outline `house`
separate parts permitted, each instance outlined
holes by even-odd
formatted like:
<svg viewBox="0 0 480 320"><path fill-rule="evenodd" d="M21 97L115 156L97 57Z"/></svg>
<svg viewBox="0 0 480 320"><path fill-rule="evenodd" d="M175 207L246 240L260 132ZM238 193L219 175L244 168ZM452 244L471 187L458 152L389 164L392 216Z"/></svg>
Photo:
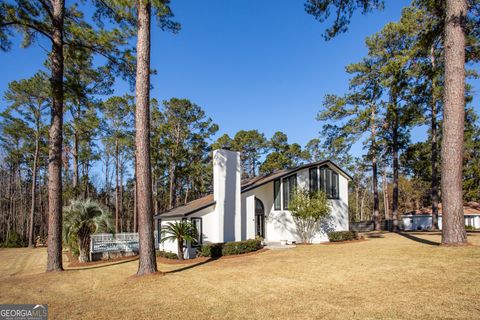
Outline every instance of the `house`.
<svg viewBox="0 0 480 320"><path fill-rule="evenodd" d="M421 208L423 209L412 211L402 215L402 222L404 230L428 230L432 228L432 212L431 208ZM464 205L464 212L465 226L469 226L476 229L480 229L480 204L473 202ZM439 229L442 229L442 206L443 205L439 204L439 212L438 221Z"/></svg>
<svg viewBox="0 0 480 320"><path fill-rule="evenodd" d="M199 233L198 239L193 243L188 243L185 249L185 258L195 257L197 247L206 243L216 243L246 240L261 236L267 243L284 241L293 242L298 241L295 225L288 207L295 189L324 190L330 200L332 211L331 217L321 225L313 240L316 243L328 241L327 232L332 231L348 230L348 182L352 179L349 175L332 162L328 160L308 164L292 169L284 170L246 180L241 181L241 172L240 153L227 150L214 150L213 155L213 194L204 197L193 201L155 216L156 228L158 230L167 223L182 220L189 220L196 226ZM169 241L161 242L159 238L158 249L177 253L177 242Z"/></svg>

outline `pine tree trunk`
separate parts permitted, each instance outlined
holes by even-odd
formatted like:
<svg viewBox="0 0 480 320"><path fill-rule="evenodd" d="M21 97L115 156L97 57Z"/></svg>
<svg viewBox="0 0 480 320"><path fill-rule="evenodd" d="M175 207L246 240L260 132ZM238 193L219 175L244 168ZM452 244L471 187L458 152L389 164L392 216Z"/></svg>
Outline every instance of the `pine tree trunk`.
<svg viewBox="0 0 480 320"><path fill-rule="evenodd" d="M441 176L442 198L442 244L453 245L461 245L467 242L463 209L462 170L463 163L464 141L465 89L465 40L464 27L467 9L467 0L446 0L445 40L445 81L444 104L444 115L441 157L442 161Z"/></svg>
<svg viewBox="0 0 480 320"><path fill-rule="evenodd" d="M74 195L78 197L79 172L79 160L78 162L79 154L79 140L77 128L74 128L73 141L73 187ZM77 116L79 119L79 112L77 112Z"/></svg>
<svg viewBox="0 0 480 320"><path fill-rule="evenodd" d="M115 170L116 178L115 199L115 232L118 233L119 231L119 220L120 200L119 179L119 154L118 137L116 137L115 142Z"/></svg>
<svg viewBox="0 0 480 320"><path fill-rule="evenodd" d="M393 195L392 204L393 226L393 230L394 232L398 231L398 194L399 166L398 151L399 147L398 142L398 129L399 125L398 121L399 121L398 117L397 102L394 96L392 105L393 109L393 126L392 130L393 130L392 134L393 154Z"/></svg>
<svg viewBox="0 0 480 320"><path fill-rule="evenodd" d="M34 160L32 170L32 175L31 198L31 205L30 212L28 240L28 247L34 247L35 243L34 242L34 218L36 207L36 187L37 171L37 167L39 151L39 133L37 129L37 134L35 143L35 147Z"/></svg>
<svg viewBox="0 0 480 320"><path fill-rule="evenodd" d="M385 219L390 219L389 204L388 184L387 177L387 170L385 165L383 173L383 187L384 201Z"/></svg>
<svg viewBox="0 0 480 320"><path fill-rule="evenodd" d="M373 218L375 225L375 230L379 231L381 229L380 220L379 206L378 185L377 158L376 136L375 115L376 111L376 107L372 105L371 110L371 143L372 165L372 186L374 198L373 214Z"/></svg>
<svg viewBox="0 0 480 320"><path fill-rule="evenodd" d="M136 156L136 173L138 200L139 248L139 264L137 275L154 274L157 270L154 241L151 180L150 145L150 119L149 101L150 79L150 36L151 14L151 4L149 0L137 0L138 17L137 24L138 28L137 47L136 101L136 111L135 115L136 129L135 144L136 148L135 152Z"/></svg>
<svg viewBox="0 0 480 320"><path fill-rule="evenodd" d="M431 189L432 211L432 226L433 230L439 230L438 221L438 204L439 200L438 189L438 157L437 134L437 109L436 104L435 89L436 85L435 78L436 67L434 51L434 47L432 45L431 52L432 76L431 82L432 84L431 97L431 166L432 174Z"/></svg>
<svg viewBox="0 0 480 320"><path fill-rule="evenodd" d="M62 263L62 160L63 118L63 76L64 72L63 51L63 32L65 5L64 0L52 0L52 36L53 40L51 57L51 78L52 96L51 125L49 135L49 165L48 170L49 174L48 191L48 207L49 209L48 228L47 272L63 270Z"/></svg>

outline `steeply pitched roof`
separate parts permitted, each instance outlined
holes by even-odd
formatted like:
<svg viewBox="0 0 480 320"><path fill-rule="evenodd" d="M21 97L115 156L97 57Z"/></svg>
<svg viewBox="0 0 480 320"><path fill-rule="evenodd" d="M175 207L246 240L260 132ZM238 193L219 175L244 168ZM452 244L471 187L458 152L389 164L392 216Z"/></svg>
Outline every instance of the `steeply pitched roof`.
<svg viewBox="0 0 480 320"><path fill-rule="evenodd" d="M326 165L331 165L342 175L349 180L352 180L352 177L330 160L325 160L303 165L290 169L286 169L274 172L270 174L263 175L252 178L242 180L241 185L241 193L254 189L272 181L289 175L304 169L317 166ZM186 216L215 204L213 194L206 196L170 210L159 214L155 217L181 217Z"/></svg>

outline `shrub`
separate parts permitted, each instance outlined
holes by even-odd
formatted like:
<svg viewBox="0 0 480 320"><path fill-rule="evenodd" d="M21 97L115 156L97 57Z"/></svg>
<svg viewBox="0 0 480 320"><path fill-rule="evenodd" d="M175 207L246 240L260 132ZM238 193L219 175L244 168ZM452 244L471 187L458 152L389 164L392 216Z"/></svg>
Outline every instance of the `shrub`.
<svg viewBox="0 0 480 320"><path fill-rule="evenodd" d="M333 231L335 232L330 232L328 233L328 237L330 242L339 242L344 241L357 240L358 238L358 232L354 231Z"/></svg>
<svg viewBox="0 0 480 320"><path fill-rule="evenodd" d="M197 254L201 256L216 258L225 255L230 255L243 254L256 251L262 248L262 241L259 239L250 239L250 240L234 242L220 243L206 244L199 248Z"/></svg>
<svg viewBox="0 0 480 320"><path fill-rule="evenodd" d="M254 239L250 239L250 240L235 242L228 242L223 245L222 254L223 255L228 255L243 254L256 251L262 248L262 245L260 240Z"/></svg>
<svg viewBox="0 0 480 320"><path fill-rule="evenodd" d="M14 248L25 247L25 244L22 238L16 231L12 230L10 233L8 238L4 244L4 247L9 248Z"/></svg>
<svg viewBox="0 0 480 320"><path fill-rule="evenodd" d="M467 225L465 227L466 230L471 231L473 231L477 229L473 226Z"/></svg>
<svg viewBox="0 0 480 320"><path fill-rule="evenodd" d="M321 222L328 218L331 212L331 207L326 195L323 191L312 193L305 189L299 189L295 194L289 204L289 208L298 233L302 242L305 243L311 243L314 236Z"/></svg>
<svg viewBox="0 0 480 320"><path fill-rule="evenodd" d="M197 254L200 256L207 257L217 258L222 256L222 250L224 243L210 243L212 244L207 244L203 245L197 250Z"/></svg>
<svg viewBox="0 0 480 320"><path fill-rule="evenodd" d="M178 255L175 253L165 251L161 250L157 250L156 252L156 256L165 258L170 259L178 259Z"/></svg>

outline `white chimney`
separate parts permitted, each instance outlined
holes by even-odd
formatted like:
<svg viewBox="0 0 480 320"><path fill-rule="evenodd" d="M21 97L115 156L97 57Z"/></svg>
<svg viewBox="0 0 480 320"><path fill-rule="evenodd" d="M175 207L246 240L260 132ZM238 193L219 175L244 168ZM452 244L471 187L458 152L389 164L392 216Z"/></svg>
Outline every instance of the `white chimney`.
<svg viewBox="0 0 480 320"><path fill-rule="evenodd" d="M227 150L220 149L213 151L213 171L214 199L216 202L216 209L219 221L219 242L238 241L241 239L241 177L240 154L241 153Z"/></svg>

